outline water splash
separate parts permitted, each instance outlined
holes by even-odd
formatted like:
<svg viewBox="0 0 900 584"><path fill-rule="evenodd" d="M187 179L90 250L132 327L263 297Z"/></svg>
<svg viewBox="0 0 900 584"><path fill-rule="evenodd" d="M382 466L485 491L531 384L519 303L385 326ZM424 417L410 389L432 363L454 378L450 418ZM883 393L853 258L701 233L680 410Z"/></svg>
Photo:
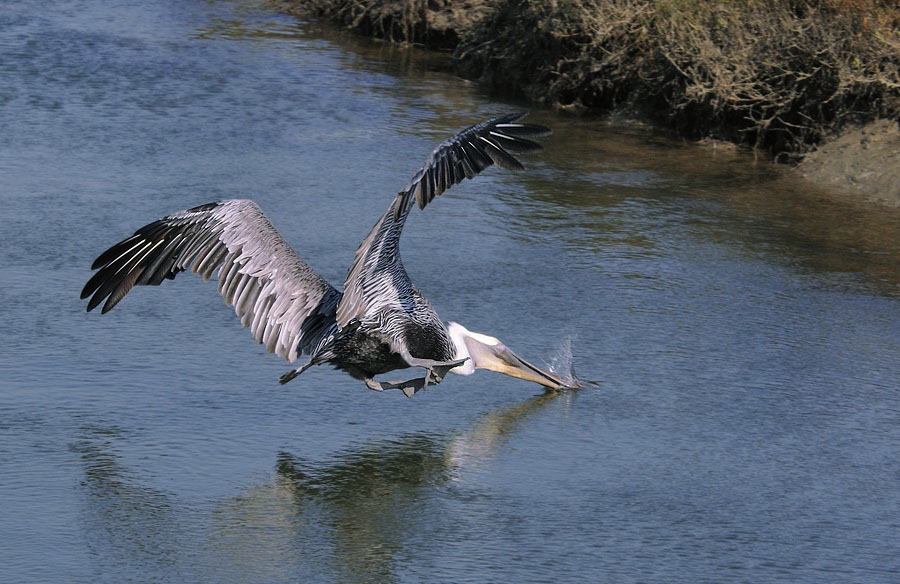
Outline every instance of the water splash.
<svg viewBox="0 0 900 584"><path fill-rule="evenodd" d="M566 337L551 359L547 367L548 371L559 377L568 387L575 389L583 389L591 387L598 387L599 383L592 381L584 381L577 378L575 373L572 346L572 337Z"/></svg>

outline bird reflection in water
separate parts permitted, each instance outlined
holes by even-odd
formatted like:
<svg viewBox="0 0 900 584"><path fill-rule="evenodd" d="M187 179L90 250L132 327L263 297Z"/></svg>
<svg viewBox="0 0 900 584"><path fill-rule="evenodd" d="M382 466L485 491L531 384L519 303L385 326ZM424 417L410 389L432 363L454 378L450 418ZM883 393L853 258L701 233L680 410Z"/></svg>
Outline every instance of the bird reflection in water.
<svg viewBox="0 0 900 584"><path fill-rule="evenodd" d="M550 390L515 406L488 412L469 429L447 435L416 433L395 440L373 443L340 454L329 464L307 462L300 456L284 452L278 455L276 481L249 491L223 508L222 517L246 534L265 524L273 526L271 512L276 509L291 515L277 519L277 524L290 524L292 533L279 532L281 537L288 537L296 553L313 554L327 565L324 575L338 573L341 582L392 582L415 549L439 534L458 529L459 518L452 511L458 482L466 473L482 467L492 458L526 418L556 399L572 400L576 392L559 392ZM246 551L246 541L234 541L234 555Z"/></svg>
<svg viewBox="0 0 900 584"><path fill-rule="evenodd" d="M78 514L79 530L99 574L107 571L106 565L126 565L137 571L157 571L160 564L170 566L173 573L177 572L179 564L184 560L179 554L190 538L183 524L183 517L176 502L170 494L142 484L122 461L116 447L117 443L128 438L127 432L118 427L89 425L82 427L79 432L80 438L69 447L80 459L84 475L80 486L84 493L83 505Z"/></svg>
<svg viewBox="0 0 900 584"><path fill-rule="evenodd" d="M514 406L488 412L469 428L445 434L414 433L349 449L324 462L309 462L296 453L278 453L274 478L244 489L239 496L203 503L182 500L175 494L146 486L146 481L123 461L119 446L129 438L121 429L85 428L73 450L80 455L84 479L80 527L99 571L110 565L125 566L129 570L154 571L163 565L174 580L227 582L289 581L393 582L412 559L412 554L430 541L446 541L465 531L463 513L454 512L472 496L468 477L487 467L526 418L555 400L571 401L578 392L550 390Z"/></svg>

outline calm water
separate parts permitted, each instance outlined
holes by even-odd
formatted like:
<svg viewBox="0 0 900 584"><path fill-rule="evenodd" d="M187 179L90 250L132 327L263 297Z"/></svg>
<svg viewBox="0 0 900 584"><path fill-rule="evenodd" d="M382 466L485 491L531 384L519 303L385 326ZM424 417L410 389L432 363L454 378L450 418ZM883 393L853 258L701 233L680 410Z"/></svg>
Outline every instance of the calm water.
<svg viewBox="0 0 900 584"><path fill-rule="evenodd" d="M547 365L570 347L580 376L602 381L601 389L545 396L539 387L488 373L456 378L407 400L399 392L378 394L338 372L318 367L282 388L276 379L288 366L253 343L210 285L186 275L161 287L137 290L109 315L87 314L78 296L96 253L158 216L220 198L252 196L316 269L339 285L360 239L437 142L464 125L516 108L443 71L441 60L345 37L248 5L224 1L5 2L0 13L0 312L0 582L62 582L898 582L900 574L900 214L841 203L752 160L662 139L646 132L534 111L530 119L556 129L543 154L529 157L524 174L492 172L458 187L407 224L403 255L410 273L444 318L499 337L525 357Z"/></svg>

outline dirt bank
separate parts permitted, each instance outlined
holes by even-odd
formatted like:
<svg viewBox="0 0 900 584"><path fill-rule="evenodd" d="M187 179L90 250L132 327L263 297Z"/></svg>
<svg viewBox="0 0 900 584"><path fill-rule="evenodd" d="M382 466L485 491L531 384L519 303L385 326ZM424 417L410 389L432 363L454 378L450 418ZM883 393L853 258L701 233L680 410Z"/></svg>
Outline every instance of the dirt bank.
<svg viewBox="0 0 900 584"><path fill-rule="evenodd" d="M802 175L813 182L856 194L865 200L900 208L900 129L896 121L880 120L859 128L850 129L834 139L826 142L817 150L806 156L796 169Z"/></svg>
<svg viewBox="0 0 900 584"><path fill-rule="evenodd" d="M897 197L892 167L877 167L890 162L890 123L873 121L900 119L900 10L894 0L746 0L742 2L665 0L279 0L281 9L297 15L319 17L366 35L452 52L458 73L501 91L520 94L540 104L572 111L605 114L625 111L691 140L716 139L746 146L781 162L796 163L807 158L799 170L813 180L858 191L872 189L867 198L884 201ZM884 156L873 156L873 149L884 144Z"/></svg>

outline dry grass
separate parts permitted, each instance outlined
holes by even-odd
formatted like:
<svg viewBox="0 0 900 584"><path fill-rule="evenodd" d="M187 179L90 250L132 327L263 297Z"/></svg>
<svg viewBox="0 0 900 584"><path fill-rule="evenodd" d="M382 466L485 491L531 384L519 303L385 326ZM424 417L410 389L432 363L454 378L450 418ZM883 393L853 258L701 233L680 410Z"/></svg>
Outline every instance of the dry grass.
<svg viewBox="0 0 900 584"><path fill-rule="evenodd" d="M361 34L395 42L418 44L439 50L452 50L460 43L460 35L471 28L473 22L485 16L495 3L491 0L272 0L274 4L283 11L304 17L314 17L323 18Z"/></svg>

